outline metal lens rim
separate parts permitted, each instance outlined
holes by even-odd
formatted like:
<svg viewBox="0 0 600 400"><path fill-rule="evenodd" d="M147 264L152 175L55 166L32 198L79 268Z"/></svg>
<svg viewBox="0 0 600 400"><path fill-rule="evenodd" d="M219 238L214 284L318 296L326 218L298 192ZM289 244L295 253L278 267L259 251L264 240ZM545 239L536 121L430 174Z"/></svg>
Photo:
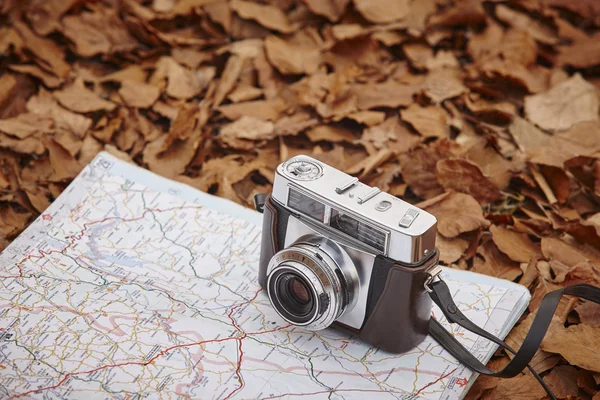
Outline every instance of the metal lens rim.
<svg viewBox="0 0 600 400"><path fill-rule="evenodd" d="M280 251L272 257L267 268L267 294L271 302L275 306L277 300L271 291L274 273L281 268L291 268L303 275L310 284L311 290L315 290L316 312L314 318L304 323L299 323L282 314L276 306L275 309L282 318L295 325L302 326L308 329L315 330L324 329L333 323L345 309L343 283L335 272L338 267L336 263L326 252L320 251L317 246L308 246L304 243L298 243Z"/></svg>
<svg viewBox="0 0 600 400"><path fill-rule="evenodd" d="M303 325L310 324L317 316L320 306L319 298L313 285L310 280L303 273L292 267L284 265L274 271L269 278L268 285L268 291L271 302L279 314L288 321L296 325ZM281 280L290 275L301 280L309 290L310 308L306 313L302 314L296 313L289 305L288 298L291 297L290 294L282 293L280 289Z"/></svg>

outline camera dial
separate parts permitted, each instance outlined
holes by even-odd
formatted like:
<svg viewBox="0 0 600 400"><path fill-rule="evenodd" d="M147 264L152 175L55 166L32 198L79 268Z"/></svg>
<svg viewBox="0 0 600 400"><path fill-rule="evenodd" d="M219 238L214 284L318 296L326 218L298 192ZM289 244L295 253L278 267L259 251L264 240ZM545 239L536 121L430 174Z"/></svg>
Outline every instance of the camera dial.
<svg viewBox="0 0 600 400"><path fill-rule="evenodd" d="M309 181L317 179L323 174L323 170L321 166L317 163L313 161L303 159L291 159L284 165L283 170L286 175L291 178L296 180L305 181Z"/></svg>
<svg viewBox="0 0 600 400"><path fill-rule="evenodd" d="M351 310L356 303L358 288L358 277L356 269L350 257L340 246L330 239L315 235L306 235L301 237L291 246L279 252L272 257L267 268L267 293L272 304L280 316L290 323L312 330L324 329L346 312Z"/></svg>

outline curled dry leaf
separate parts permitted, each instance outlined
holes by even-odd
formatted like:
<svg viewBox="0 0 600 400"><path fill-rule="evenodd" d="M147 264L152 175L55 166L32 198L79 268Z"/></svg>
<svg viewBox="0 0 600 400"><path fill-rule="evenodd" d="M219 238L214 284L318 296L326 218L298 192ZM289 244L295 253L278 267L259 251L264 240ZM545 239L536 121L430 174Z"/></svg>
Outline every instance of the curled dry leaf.
<svg viewBox="0 0 600 400"><path fill-rule="evenodd" d="M364 130L360 141L367 147L373 146L377 151L383 148L388 148L397 154L405 153L418 145L422 139L417 135L412 133L400 120L398 116L394 115L378 125L373 126Z"/></svg>
<svg viewBox="0 0 600 400"><path fill-rule="evenodd" d="M103 110L108 111L115 109L116 105L109 101L103 99L93 92L85 87L82 81L76 81L75 83L61 90L55 91L53 92L53 96L57 99L60 104L66 108L79 113L86 113Z"/></svg>
<svg viewBox="0 0 600 400"><path fill-rule="evenodd" d="M360 110L367 110L378 107L385 107L396 108L400 106L407 106L412 103L413 95L418 92L419 87L417 86L402 84L390 79L385 82L376 84L357 84L352 87L352 91L357 97L357 105Z"/></svg>
<svg viewBox="0 0 600 400"><path fill-rule="evenodd" d="M399 111L403 120L410 124L417 131L422 135L428 137L437 137L444 138L448 136L449 132L448 126L449 118L446 112L440 106L432 106L422 107L416 104L411 104L407 109Z"/></svg>
<svg viewBox="0 0 600 400"><path fill-rule="evenodd" d="M27 74L42 80L45 86L52 89L57 87L61 85L62 80L53 74L47 72L43 70L35 65L11 65L10 69L16 72Z"/></svg>
<svg viewBox="0 0 600 400"><path fill-rule="evenodd" d="M200 93L202 86L197 76L189 70L178 63L172 58L168 57L161 57L156 64L156 69L151 79L150 84L158 86L161 81L167 79L166 93L170 96L177 99L189 99Z"/></svg>
<svg viewBox="0 0 600 400"><path fill-rule="evenodd" d="M490 227L493 240L497 247L512 260L517 262L528 263L531 259L541 255L541 249L531 241L527 235L499 226L494 225Z"/></svg>
<svg viewBox="0 0 600 400"><path fill-rule="evenodd" d="M561 66L571 66L577 68L587 68L600 65L600 34L597 33L591 36L584 35L583 37L576 40L572 44L560 47L559 54L557 60L557 64Z"/></svg>
<svg viewBox="0 0 600 400"><path fill-rule="evenodd" d="M60 106L57 101L53 98L51 94L43 90L41 90L37 95L30 98L27 103L27 109L32 113L51 118L55 121L55 126L66 126L79 137L83 137L91 126L93 121L89 118L69 111Z"/></svg>
<svg viewBox="0 0 600 400"><path fill-rule="evenodd" d="M600 340L600 329L582 324L576 325L572 325L566 328L560 324L550 329L542 343L541 348L546 351L560 354L570 363L591 371L600 372L600 353L595 351L589 351L596 347Z"/></svg>
<svg viewBox="0 0 600 400"><path fill-rule="evenodd" d="M256 21L264 27L284 33L292 33L296 28L291 24L286 15L282 10L275 6L271 5L266 5L250 1L232 0L229 6L241 17L247 19L251 19Z"/></svg>
<svg viewBox="0 0 600 400"><path fill-rule="evenodd" d="M436 171L437 162L444 159L457 156L460 148L455 143L444 140L435 142L427 147L418 149L411 153L401 156L400 159L403 170L403 177L405 181L416 195L425 198L430 198L442 193L444 190L438 181Z"/></svg>
<svg viewBox="0 0 600 400"><path fill-rule="evenodd" d="M523 375L508 379L501 379L493 390L482 398L486 400L524 400L539 399L545 396L545 392L534 377L530 375Z"/></svg>
<svg viewBox="0 0 600 400"><path fill-rule="evenodd" d="M576 368L566 365L561 365L552 369L549 374L544 377L544 380L548 385L557 398L563 398L576 397L579 391L579 387L577 381L578 372Z"/></svg>
<svg viewBox="0 0 600 400"><path fill-rule="evenodd" d="M52 41L48 39L38 37L36 34L30 31L26 24L19 22L14 22L13 25L21 37L22 37L24 46L30 50L35 56L41 67L45 69L59 77L63 78L69 73L71 69L64 59L64 52Z"/></svg>
<svg viewBox="0 0 600 400"><path fill-rule="evenodd" d="M345 169L346 172L350 174L356 174L361 172L360 177L364 177L367 175L379 166L386 162L394 154L388 149L383 149L378 152L368 157L363 159L359 162Z"/></svg>
<svg viewBox="0 0 600 400"><path fill-rule="evenodd" d="M240 75L246 59L244 57L233 54L228 59L218 85L216 89L214 101L214 107L219 106L225 98L233 89Z"/></svg>
<svg viewBox="0 0 600 400"><path fill-rule="evenodd" d="M274 121L278 120L287 107L284 101L278 98L274 100L259 100L219 106L218 111L230 120L237 120L243 116L247 116L267 120Z"/></svg>
<svg viewBox="0 0 600 400"><path fill-rule="evenodd" d="M493 241L488 241L479 247L478 252L484 258L475 258L473 266L473 271L513 281L521 275L522 271L519 267L518 263L514 262L503 253L499 251Z"/></svg>
<svg viewBox="0 0 600 400"><path fill-rule="evenodd" d="M551 28L539 21L531 18L526 14L517 11L502 4L499 4L496 8L496 16L502 21L515 28L523 30L529 33L532 37L540 42L547 44L555 44L558 40L556 34Z"/></svg>
<svg viewBox="0 0 600 400"><path fill-rule="evenodd" d="M600 119L599 113L600 101L598 95L598 91L595 86L586 81L578 73L572 78L557 85L546 92L531 96L525 97L525 113L528 119L543 129L551 131L558 131L567 130L577 123L587 121L596 121Z"/></svg>
<svg viewBox="0 0 600 400"><path fill-rule="evenodd" d="M285 75L294 74L311 74L316 72L321 62L321 54L319 49L295 44L275 36L270 36L265 39L265 47L266 55L270 63L281 73Z"/></svg>
<svg viewBox="0 0 600 400"><path fill-rule="evenodd" d="M347 7L351 0L304 0L304 2L307 6L311 12L325 17L334 22L338 21L345 11Z"/></svg>
<svg viewBox="0 0 600 400"><path fill-rule="evenodd" d="M16 117L2 120L0 120L0 131L9 135L14 136L20 139L24 139L30 136L38 134L47 134L53 132L54 123L52 119L44 116L40 116L36 114L24 113Z"/></svg>
<svg viewBox="0 0 600 400"><path fill-rule="evenodd" d="M69 15L63 18L62 22L64 26L63 32L65 36L75 44L75 51L83 57L91 57L100 54L107 54L124 51L130 51L137 47L139 44L128 31L123 22L118 16L116 10L103 9L99 8L94 12L85 12L75 15Z"/></svg>
<svg viewBox="0 0 600 400"><path fill-rule="evenodd" d="M162 91L158 87L145 83L132 80L127 80L122 82L122 85L119 91L119 94L127 106L138 108L149 108L157 101Z"/></svg>
<svg viewBox="0 0 600 400"><path fill-rule="evenodd" d="M478 166L464 159L445 159L437 162L436 168L437 180L445 189L450 189L469 194L482 204L486 204L494 201L500 198L500 192L496 185L483 175Z"/></svg>
<svg viewBox="0 0 600 400"><path fill-rule="evenodd" d="M255 140L267 140L273 138L275 135L274 125L271 121L266 121L256 118L247 116L243 116L238 120L222 127L219 134L225 138L231 138Z"/></svg>
<svg viewBox="0 0 600 400"><path fill-rule="evenodd" d="M447 238L442 235L438 234L436 238L436 246L440 252L440 260L447 265L449 265L458 260L464 253L469 246L469 242L464 239L459 237L451 238Z"/></svg>
<svg viewBox="0 0 600 400"><path fill-rule="evenodd" d="M438 220L438 231L447 238L453 238L464 232L468 232L489 226L490 222L484 218L483 213L479 204L472 196L465 194L450 191L434 198L418 204L416 206L423 208L435 216Z"/></svg>
<svg viewBox="0 0 600 400"><path fill-rule="evenodd" d="M311 141L312 142L324 141L353 143L357 142L357 138L352 131L343 128L338 126L326 125L320 125L315 127L308 130L306 134Z"/></svg>
<svg viewBox="0 0 600 400"><path fill-rule="evenodd" d="M354 0L354 4L356 8L362 15L367 20L374 23L386 23L405 18L410 12L409 0Z"/></svg>
<svg viewBox="0 0 600 400"><path fill-rule="evenodd" d="M590 301L584 301L575 307L575 310L579 316L581 323L591 326L591 327L600 328L600 306L597 304Z"/></svg>

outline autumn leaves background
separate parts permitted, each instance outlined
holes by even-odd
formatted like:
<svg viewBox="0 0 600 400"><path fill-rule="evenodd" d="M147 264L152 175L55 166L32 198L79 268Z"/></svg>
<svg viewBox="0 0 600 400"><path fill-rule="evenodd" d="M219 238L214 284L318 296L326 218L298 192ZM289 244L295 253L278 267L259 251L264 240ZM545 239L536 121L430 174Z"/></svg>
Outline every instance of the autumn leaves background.
<svg viewBox="0 0 600 400"><path fill-rule="evenodd" d="M544 294L570 283L600 284L600 122L599 118L600 2L593 0L512 0L508 1L446 0L93 0L0 0L0 247L4 247L62 191L87 162L102 149L165 176L249 206L254 193L270 191L275 166L284 159L304 152L434 213L439 221L438 244L445 264L516 281L528 287L533 295L530 312L507 338L512 347L518 347ZM533 365L560 398L600 399L600 307L585 302L565 299ZM538 399L545 395L528 372L512 380L480 377L467 398L504 399ZM504 366L510 357L500 351L491 362L493 368Z"/></svg>

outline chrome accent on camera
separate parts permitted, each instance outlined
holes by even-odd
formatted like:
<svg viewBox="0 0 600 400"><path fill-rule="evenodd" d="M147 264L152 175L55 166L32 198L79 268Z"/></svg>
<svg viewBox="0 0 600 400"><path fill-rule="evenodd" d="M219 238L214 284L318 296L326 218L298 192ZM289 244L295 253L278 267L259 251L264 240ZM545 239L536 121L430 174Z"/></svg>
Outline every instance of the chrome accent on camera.
<svg viewBox="0 0 600 400"><path fill-rule="evenodd" d="M321 236L305 235L300 237L293 243L273 256L267 268L267 285L269 289L278 286L271 282L277 271L286 269L301 275L309 285L316 306L312 316L307 322L298 322L280 312L276 306L275 309L282 318L291 323L312 330L320 330L329 326L347 310L353 308L357 302L356 292L359 286L357 272L352 260L338 244L331 240ZM272 304L277 304L285 308L280 294L275 290L268 290L267 293Z"/></svg>
<svg viewBox="0 0 600 400"><path fill-rule="evenodd" d="M437 220L433 215L421 210L416 215L409 213L414 207L394 196L359 182L353 177L307 156L297 156L277 167L271 198L287 208L290 189L316 200L325 206L325 214L321 222L324 226L329 223L332 210L337 210L382 233L385 237L384 249L375 248L371 250L401 262L415 264L421 261L435 249L436 229ZM308 163L317 166L319 170L318 177L310 180L300 180L292 177L286 168L294 164ZM384 201L391 203L382 213L380 204ZM301 220L307 214L299 212ZM335 237L345 234L336 231Z"/></svg>
<svg viewBox="0 0 600 400"><path fill-rule="evenodd" d="M428 276L425 281L424 284L424 288L428 293L432 293L433 291L430 286L436 278L439 278L440 273L441 275L442 270L441 266L437 265L436 266L427 271Z"/></svg>
<svg viewBox="0 0 600 400"><path fill-rule="evenodd" d="M352 278L346 280L347 284L351 283L351 290L354 295L352 300L343 313L337 320L343 324L356 329L360 329L364 322L366 315L367 300L370 280L376 257L368 247L364 246L360 247L360 243L352 243L342 238L338 238L336 241L345 254L349 256L350 260L337 257L340 268L345 270ZM323 230L319 231L320 226L311 221L302 221L290 215L288 222L285 244L283 246L287 248L294 245L295 242L308 235L323 235Z"/></svg>

